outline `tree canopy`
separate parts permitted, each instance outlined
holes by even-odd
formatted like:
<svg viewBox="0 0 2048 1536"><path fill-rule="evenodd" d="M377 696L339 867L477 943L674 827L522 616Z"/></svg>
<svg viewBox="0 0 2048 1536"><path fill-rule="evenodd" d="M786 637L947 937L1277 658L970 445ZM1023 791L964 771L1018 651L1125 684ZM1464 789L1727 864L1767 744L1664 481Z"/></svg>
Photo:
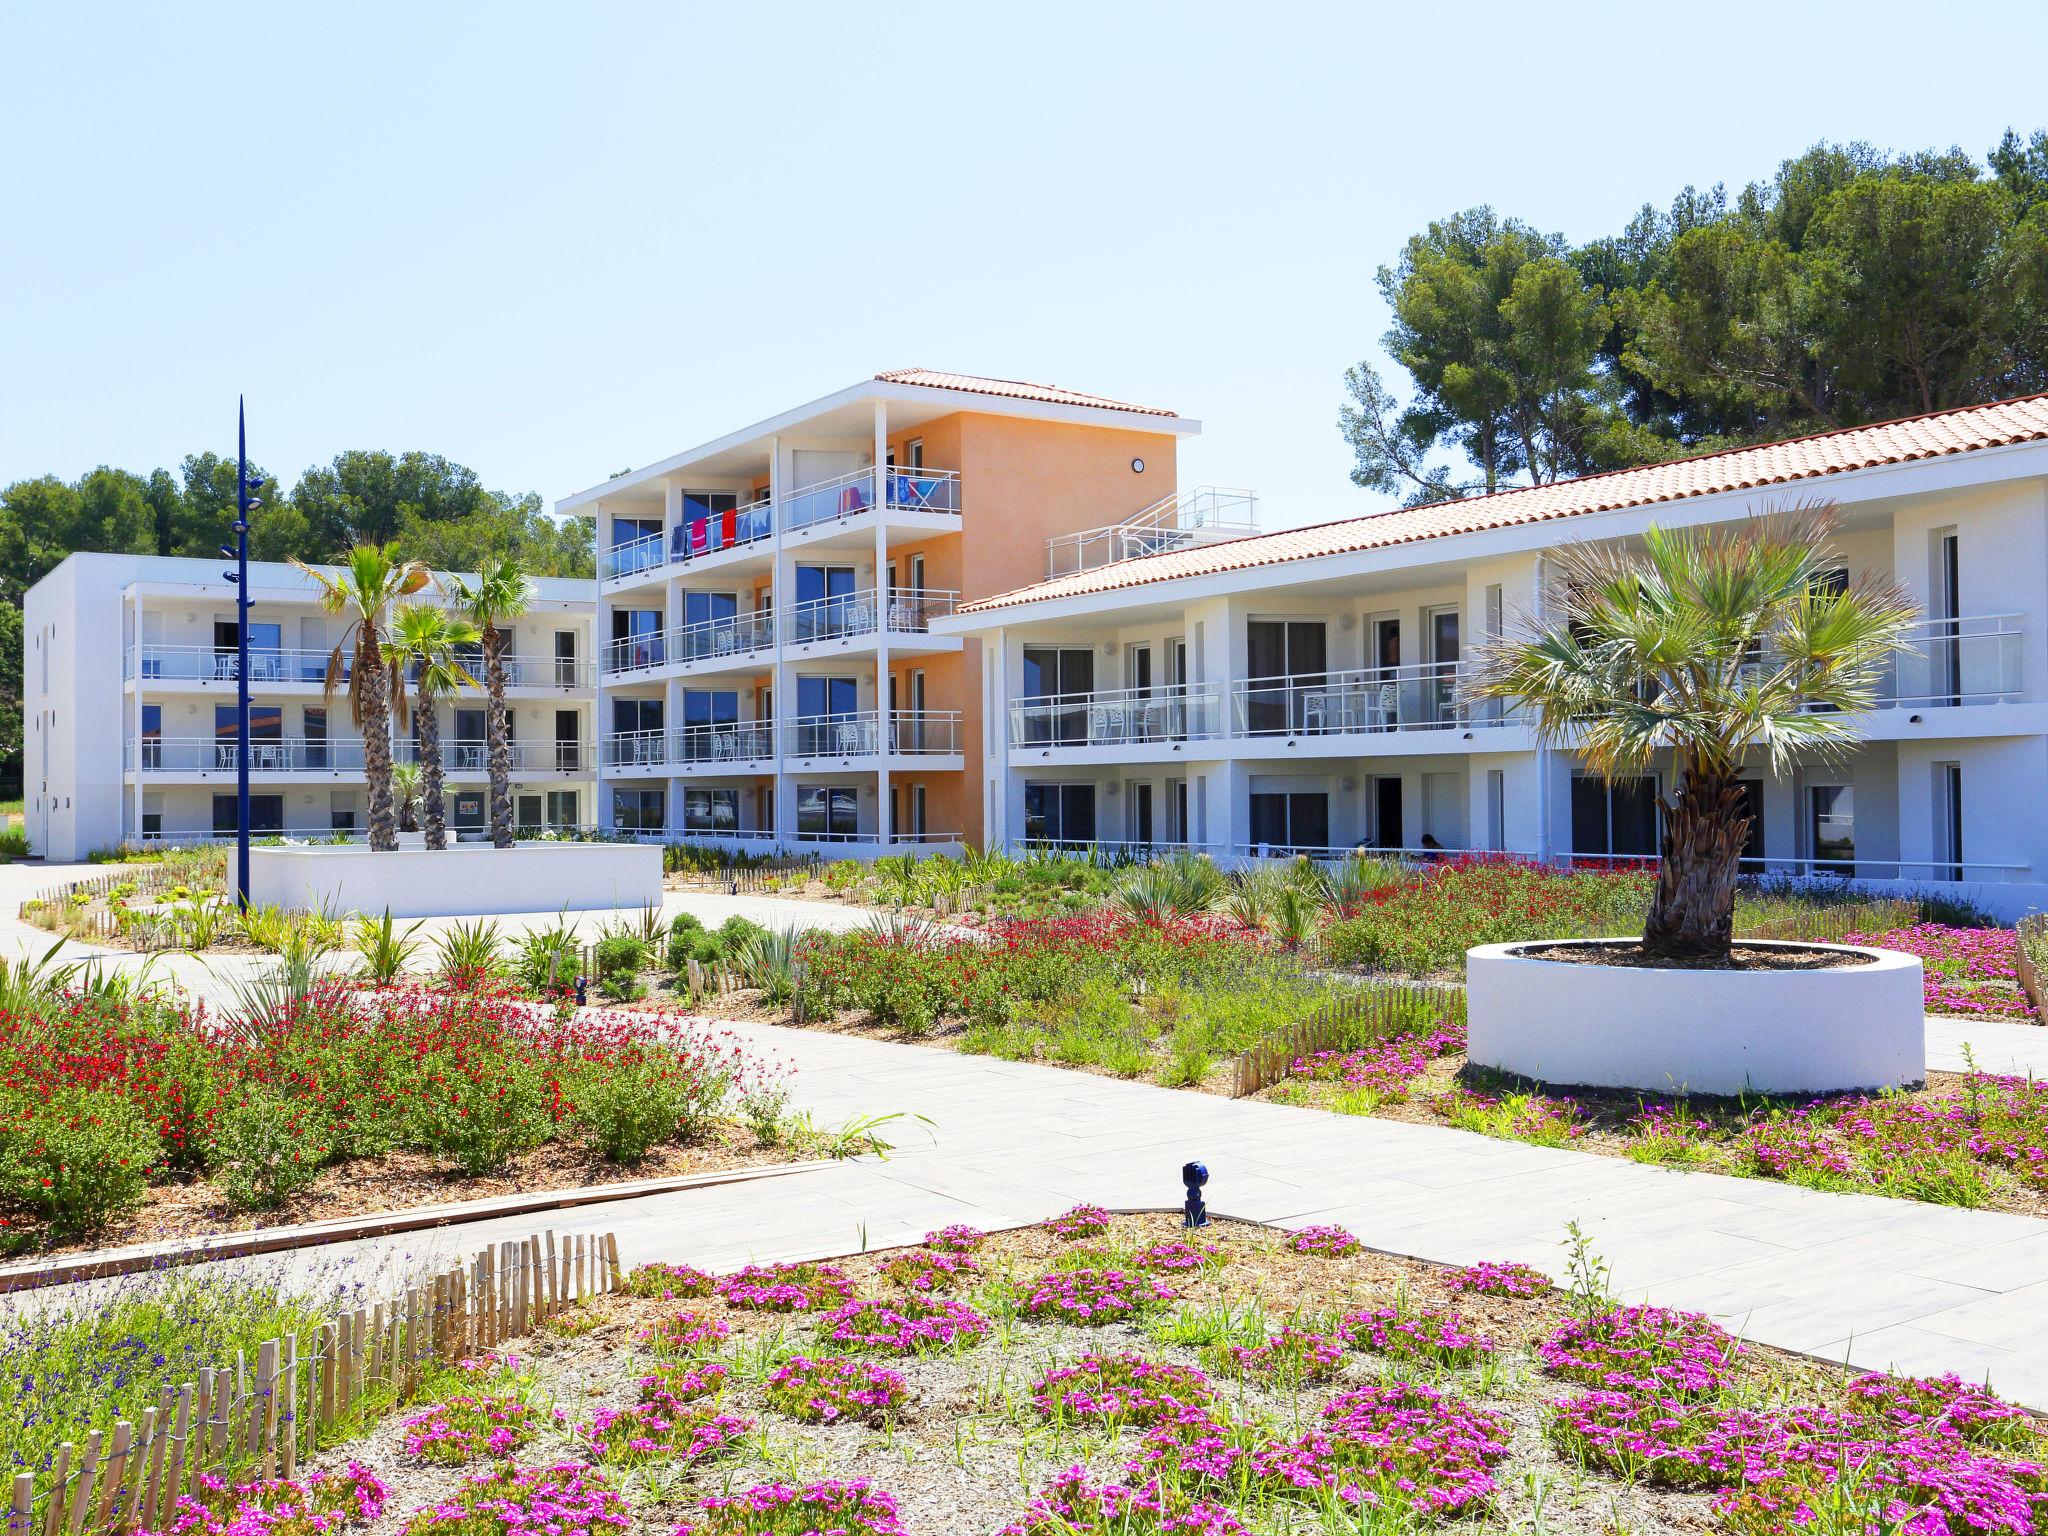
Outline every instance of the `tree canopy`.
<svg viewBox="0 0 2048 1536"><path fill-rule="evenodd" d="M1864 144L1819 144L1737 193L1686 187L1663 210L1646 203L1622 231L1577 245L1483 206L1429 224L1376 278L1394 320L1382 343L1413 386L1405 400L1366 362L1349 369L1339 426L1355 451L1354 483L1420 504L2048 389L2048 130L2024 139L2010 129L1981 165L1960 149L1891 156Z"/></svg>
<svg viewBox="0 0 2048 1536"><path fill-rule="evenodd" d="M391 544L398 559L420 561L437 570L474 571L508 555L532 576L594 576L593 529L587 520L551 518L537 494L488 490L471 469L434 453L351 450L304 471L288 494L267 493L251 524L251 558L278 562L294 556L314 564L338 562L359 543ZM50 473L0 488L0 777L18 778L22 744L21 605L27 589L75 550L213 558L229 538L236 497L237 461L209 451L187 456L175 471L158 467L146 475L102 465L70 481Z"/></svg>

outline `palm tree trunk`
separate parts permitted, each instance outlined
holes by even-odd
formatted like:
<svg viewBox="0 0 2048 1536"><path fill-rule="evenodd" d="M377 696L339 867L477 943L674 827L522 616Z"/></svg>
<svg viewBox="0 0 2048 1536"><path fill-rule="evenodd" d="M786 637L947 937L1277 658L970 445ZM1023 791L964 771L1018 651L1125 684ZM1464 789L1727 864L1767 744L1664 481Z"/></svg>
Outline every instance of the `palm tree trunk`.
<svg viewBox="0 0 2048 1536"><path fill-rule="evenodd" d="M1740 859L1751 824L1746 797L1738 779L1732 773L1686 770L1665 824L1657 882L1643 937L1643 950L1652 957L1689 962L1727 960L1732 946L1732 916Z"/></svg>
<svg viewBox="0 0 2048 1536"><path fill-rule="evenodd" d="M420 748L422 816L427 849L444 850L447 845L443 785L444 779L441 745L434 697L426 688L417 688L415 709L418 726Z"/></svg>
<svg viewBox="0 0 2048 1536"><path fill-rule="evenodd" d="M483 629L482 643L486 674L488 770L491 826L493 847L506 850L513 846L513 826L510 787L510 750L506 724L505 675L502 651L503 635L493 624Z"/></svg>
<svg viewBox="0 0 2048 1536"><path fill-rule="evenodd" d="M369 847L374 851L393 851L398 848L392 787L392 763L390 733L390 704L387 692L387 672L374 645L359 647L354 665L361 670L365 767L369 799Z"/></svg>

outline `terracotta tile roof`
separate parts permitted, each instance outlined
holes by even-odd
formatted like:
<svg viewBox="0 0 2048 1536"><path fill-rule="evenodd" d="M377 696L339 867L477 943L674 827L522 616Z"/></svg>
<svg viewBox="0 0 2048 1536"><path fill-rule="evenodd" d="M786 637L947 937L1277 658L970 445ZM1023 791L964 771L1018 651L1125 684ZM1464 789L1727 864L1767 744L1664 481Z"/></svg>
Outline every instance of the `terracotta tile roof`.
<svg viewBox="0 0 2048 1536"><path fill-rule="evenodd" d="M1177 412L1078 392L1054 386L913 368L879 373L877 381L907 384L1058 404L1117 410L1172 418Z"/></svg>
<svg viewBox="0 0 2048 1536"><path fill-rule="evenodd" d="M962 613L1368 550L1441 537L1806 480L1841 472L2048 439L2048 394L1974 406L1467 499L1374 514L1213 545L1133 558L961 605Z"/></svg>

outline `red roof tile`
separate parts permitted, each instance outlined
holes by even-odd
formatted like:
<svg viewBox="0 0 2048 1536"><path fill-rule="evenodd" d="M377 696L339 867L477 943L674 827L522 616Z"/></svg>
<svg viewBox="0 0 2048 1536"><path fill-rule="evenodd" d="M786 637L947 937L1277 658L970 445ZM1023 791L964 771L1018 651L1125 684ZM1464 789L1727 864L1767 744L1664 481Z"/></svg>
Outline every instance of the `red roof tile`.
<svg viewBox="0 0 2048 1536"><path fill-rule="evenodd" d="M1129 559L961 605L961 612L969 612L1279 564L1467 533L1805 480L1841 472L2048 439L2048 394L1974 406L1467 499L1379 513L1218 544Z"/></svg>
<svg viewBox="0 0 2048 1536"><path fill-rule="evenodd" d="M907 384L1057 404L1092 407L1168 417L1178 416L1176 412L1068 390L1060 387L921 369L909 368L876 374L877 381Z"/></svg>

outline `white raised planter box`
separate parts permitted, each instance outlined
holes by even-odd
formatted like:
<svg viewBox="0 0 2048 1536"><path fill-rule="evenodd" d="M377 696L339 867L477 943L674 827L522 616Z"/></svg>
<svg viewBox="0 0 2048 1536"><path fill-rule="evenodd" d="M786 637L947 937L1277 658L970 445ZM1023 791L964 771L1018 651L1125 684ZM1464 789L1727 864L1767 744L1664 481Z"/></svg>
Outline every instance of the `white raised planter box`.
<svg viewBox="0 0 2048 1536"><path fill-rule="evenodd" d="M523 842L503 851L489 844L454 844L441 851L404 847L392 852L372 852L359 845L251 848L250 901L292 909L378 915L388 908L398 918L640 908L662 900L662 851L658 846L626 843Z"/></svg>
<svg viewBox="0 0 2048 1536"><path fill-rule="evenodd" d="M1918 958L1889 950L1852 949L1871 963L1820 970L1770 971L1667 969L1544 961L1519 952L1558 945L1524 942L1474 947L1467 954L1468 1059L1473 1063L1551 1084L1640 1090L1661 1094L1790 1094L1904 1087L1925 1082L1922 964ZM1757 947L1849 949L1845 947L1750 943Z"/></svg>

